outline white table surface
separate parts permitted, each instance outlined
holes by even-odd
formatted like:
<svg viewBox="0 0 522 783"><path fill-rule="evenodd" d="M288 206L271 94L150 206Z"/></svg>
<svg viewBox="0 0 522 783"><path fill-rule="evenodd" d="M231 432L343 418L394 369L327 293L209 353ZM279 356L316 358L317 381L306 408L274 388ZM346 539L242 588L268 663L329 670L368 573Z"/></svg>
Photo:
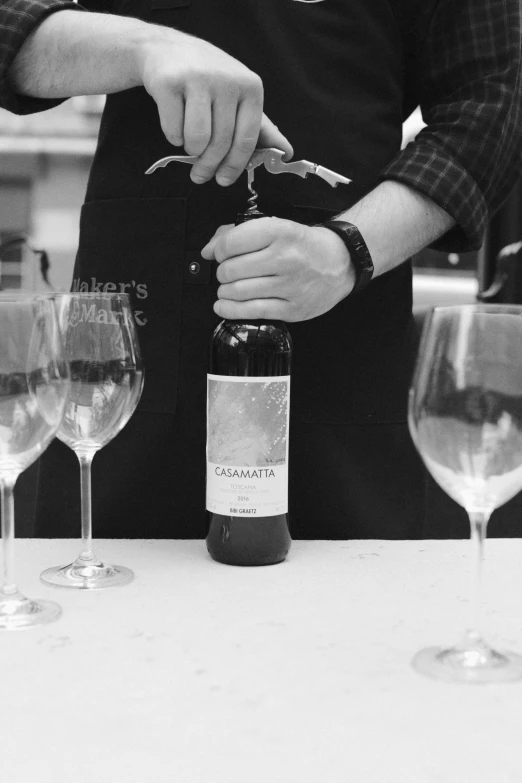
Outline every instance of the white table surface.
<svg viewBox="0 0 522 783"><path fill-rule="evenodd" d="M223 566L210 560L203 541L100 541L95 549L102 559L131 567L137 576L129 586L93 592L65 591L39 583L41 569L71 560L79 548L76 540L17 540L17 583L28 596L57 599L65 611L59 621L38 629L0 633L0 782L5 783L107 783L388 783L520 783L522 779L522 683L495 685L452 685L423 678L410 668L411 657L420 647L458 642L467 617L470 555L468 541L388 542L384 541L294 542L288 561L273 567L245 569ZM486 549L483 629L492 644L522 651L522 540L488 540Z"/></svg>

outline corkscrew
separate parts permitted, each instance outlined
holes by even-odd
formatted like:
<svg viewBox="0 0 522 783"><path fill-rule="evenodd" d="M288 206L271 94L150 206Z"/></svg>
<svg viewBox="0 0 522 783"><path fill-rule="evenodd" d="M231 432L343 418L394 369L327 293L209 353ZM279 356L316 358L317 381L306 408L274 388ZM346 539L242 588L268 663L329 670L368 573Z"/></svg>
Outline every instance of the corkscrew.
<svg viewBox="0 0 522 783"><path fill-rule="evenodd" d="M247 171L247 185L250 195L247 201L246 215L251 216L257 215L259 211L257 207L257 201L258 195L257 191L253 188L254 174L254 170L252 169Z"/></svg>
<svg viewBox="0 0 522 783"><path fill-rule="evenodd" d="M310 173L320 177L334 188L339 184L350 184L352 180L315 163L305 160L284 162L284 151L274 148L262 148L255 150L245 168L247 172L249 196L248 201L247 215L254 215L258 212L257 207L257 201L258 195L253 186L255 169L262 164L268 172L273 174L290 173L306 178ZM198 160L198 156L182 155L162 157L146 170L145 174L151 174L159 168L164 167L171 162L180 162L192 164Z"/></svg>

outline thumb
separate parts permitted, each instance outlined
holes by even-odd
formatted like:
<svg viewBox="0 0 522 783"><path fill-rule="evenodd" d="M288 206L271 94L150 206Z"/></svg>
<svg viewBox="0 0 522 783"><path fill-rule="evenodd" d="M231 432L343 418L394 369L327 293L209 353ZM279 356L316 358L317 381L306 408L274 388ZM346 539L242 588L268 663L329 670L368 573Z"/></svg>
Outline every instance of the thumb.
<svg viewBox="0 0 522 783"><path fill-rule="evenodd" d="M292 146L286 137L282 134L274 123L263 113L260 131L257 144L257 148L273 147L285 151L284 160L290 160L294 153Z"/></svg>

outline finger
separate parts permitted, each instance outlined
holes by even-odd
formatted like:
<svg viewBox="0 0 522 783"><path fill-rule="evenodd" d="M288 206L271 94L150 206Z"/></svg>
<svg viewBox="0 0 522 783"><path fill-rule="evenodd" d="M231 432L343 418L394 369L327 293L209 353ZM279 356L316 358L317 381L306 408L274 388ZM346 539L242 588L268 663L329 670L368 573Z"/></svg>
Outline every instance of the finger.
<svg viewBox="0 0 522 783"><path fill-rule="evenodd" d="M158 110L161 127L165 136L170 143L176 146L184 146L184 101L182 96L178 94L174 94L170 92L166 92L157 99Z"/></svg>
<svg viewBox="0 0 522 783"><path fill-rule="evenodd" d="M273 147L285 151L284 160L290 160L294 153L292 146L286 137L281 133L277 127L267 116L263 114L257 147L261 148L266 147Z"/></svg>
<svg viewBox="0 0 522 783"><path fill-rule="evenodd" d="M284 295L284 288L281 283L281 279L277 276L269 277L256 277L237 281L233 283L224 284L219 286L217 292L218 298L236 301L245 301L269 298L285 299Z"/></svg>
<svg viewBox="0 0 522 783"><path fill-rule="evenodd" d="M214 249L217 242L220 237L225 234L229 231L234 228L234 224L226 224L228 225L223 225L218 228L213 236L201 251L202 257L208 260L215 260Z"/></svg>
<svg viewBox="0 0 522 783"><path fill-rule="evenodd" d="M232 320L245 320L249 319L262 320L276 320L291 321L292 319L289 303L284 300L272 298L274 299L261 299L251 300L247 302L237 302L230 300L221 299L214 303L213 310L221 318Z"/></svg>
<svg viewBox="0 0 522 783"><path fill-rule="evenodd" d="M231 147L218 169L216 175L217 183L224 186L232 184L238 177L246 166L255 149L260 132L262 116L262 96L252 95L244 99L239 105L236 118L234 135Z"/></svg>
<svg viewBox="0 0 522 783"><path fill-rule="evenodd" d="M228 258L258 251L268 247L273 240L274 226L272 218L259 218L234 227L234 229L219 237L216 242L214 248L214 255L219 264Z"/></svg>
<svg viewBox="0 0 522 783"><path fill-rule="evenodd" d="M188 93L185 101L184 122L184 144L186 152L190 155L201 156L210 142L212 128L212 117L210 96L205 91L197 92L193 90Z"/></svg>
<svg viewBox="0 0 522 783"><path fill-rule="evenodd" d="M218 168L229 152L233 141L236 116L236 104L233 99L225 100L221 97L212 104L212 133L208 145L193 167L192 176L193 181L208 181L215 175Z"/></svg>
<svg viewBox="0 0 522 783"><path fill-rule="evenodd" d="M279 276L281 269L281 265L274 255L269 253L264 250L246 255L234 257L221 262L218 267L216 273L218 282L222 284L233 283L240 280L262 277Z"/></svg>

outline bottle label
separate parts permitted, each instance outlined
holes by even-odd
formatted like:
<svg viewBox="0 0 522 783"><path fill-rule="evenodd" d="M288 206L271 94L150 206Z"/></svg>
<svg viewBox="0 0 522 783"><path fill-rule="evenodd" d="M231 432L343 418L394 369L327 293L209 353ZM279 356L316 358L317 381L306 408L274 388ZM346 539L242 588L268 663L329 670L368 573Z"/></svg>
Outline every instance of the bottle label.
<svg viewBox="0 0 522 783"><path fill-rule="evenodd" d="M227 516L265 517L288 512L288 444L290 376L239 377L207 374L207 479L206 506L209 511Z"/></svg>

